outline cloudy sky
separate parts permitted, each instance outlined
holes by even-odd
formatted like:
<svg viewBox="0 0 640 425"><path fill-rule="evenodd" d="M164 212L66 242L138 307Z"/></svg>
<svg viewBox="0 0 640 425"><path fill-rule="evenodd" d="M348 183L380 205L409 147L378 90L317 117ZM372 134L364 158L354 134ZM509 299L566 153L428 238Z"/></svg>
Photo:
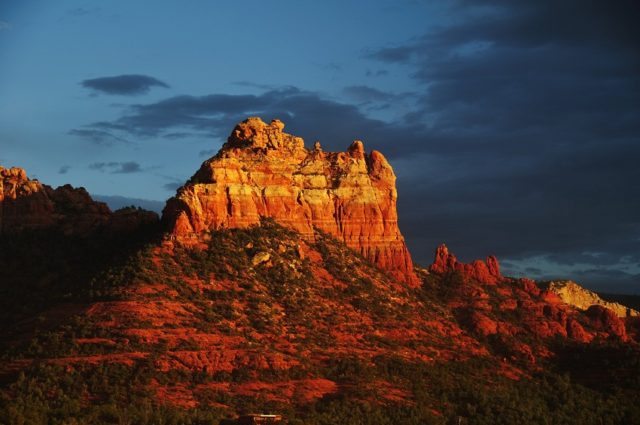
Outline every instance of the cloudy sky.
<svg viewBox="0 0 640 425"><path fill-rule="evenodd" d="M280 0L231 2L160 0L153 1L3 0L0 4L0 165L25 167L30 175L54 186L66 183L81 186L115 206L132 198L157 202L138 202L156 208L207 158L217 151L236 122L253 115L284 120L288 131L311 141L321 140L325 149L344 150L355 137L386 154L398 174L400 224L416 262L427 265L437 244L444 242L465 261L496 253L508 274L542 278L571 278L595 289L616 292L640 292L640 6L636 0L429 1L403 0L301 2Z"/></svg>

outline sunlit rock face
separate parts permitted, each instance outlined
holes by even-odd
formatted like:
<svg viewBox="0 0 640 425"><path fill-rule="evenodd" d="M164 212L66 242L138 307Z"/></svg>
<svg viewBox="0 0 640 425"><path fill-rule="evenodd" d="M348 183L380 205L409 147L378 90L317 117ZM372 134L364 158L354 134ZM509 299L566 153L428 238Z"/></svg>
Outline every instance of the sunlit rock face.
<svg viewBox="0 0 640 425"><path fill-rule="evenodd" d="M5 168L0 166L0 235L13 234L27 230L56 229L65 234L87 235L96 230L129 232L143 224L148 224L158 220L157 214L147 211L123 209L113 213L106 204L94 201L84 188L75 188L69 185L61 186L55 189L36 180L28 178L25 170L17 167Z"/></svg>
<svg viewBox="0 0 640 425"><path fill-rule="evenodd" d="M638 316L640 313L637 311L615 302L611 302L604 300L595 293L586 289L572 281L550 281L544 285L548 290L558 295L561 300L566 303L582 310L586 310L593 305L598 305L606 308L612 311L618 317L622 318L627 317Z"/></svg>
<svg viewBox="0 0 640 425"><path fill-rule="evenodd" d="M249 118L236 126L225 144L217 155L203 163L195 175L168 202L162 216L177 240L186 240L210 229L245 227L259 223L261 217L270 217L282 224L298 231L308 240L313 240L316 228L339 239L394 276L410 284L417 284L411 258L397 223L395 173L383 155L376 151L366 154L362 141L355 141L346 152L325 152L317 141L312 149L305 148L303 139L283 132L284 124L277 119L268 124L257 118Z"/></svg>

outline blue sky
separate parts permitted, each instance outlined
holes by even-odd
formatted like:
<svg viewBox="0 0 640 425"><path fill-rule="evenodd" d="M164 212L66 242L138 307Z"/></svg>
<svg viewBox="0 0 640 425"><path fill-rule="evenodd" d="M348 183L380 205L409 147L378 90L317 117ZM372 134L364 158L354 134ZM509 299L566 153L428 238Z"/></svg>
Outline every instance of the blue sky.
<svg viewBox="0 0 640 425"><path fill-rule="evenodd" d="M271 88L299 87L336 101L352 101L343 89L370 81L380 90L400 93L416 90L417 84L405 73L386 72L382 75L370 75L381 71L381 66L365 56L368 50L410 39L424 30L424 16L431 15L430 8L422 4L383 2L369 6L364 1L345 5L340 2L244 2L240 8L232 2L190 1L154 1L151 8L148 2L112 1L105 7L104 2L70 1L9 1L0 11L5 28L0 32L0 49L3 53L0 71L0 136L3 145L2 162L19 164L53 186L67 182L86 186L92 193L141 197L163 200L171 194L163 186L189 177L203 159L197 153L218 148L224 139L205 132L176 141L156 137L124 138L127 142L106 141L101 145L77 137L88 123L116 119L128 105L150 103L177 95L236 94L259 94ZM105 94L82 87L80 82L88 79L125 74L149 75L167 84L170 88L154 88L144 95L128 96ZM124 162L134 159L145 172L109 175L87 167L93 162ZM391 114L372 112L389 120ZM166 181L158 185L160 176ZM57 173L64 166L65 174Z"/></svg>
<svg viewBox="0 0 640 425"><path fill-rule="evenodd" d="M47 184L84 186L95 195L163 201L209 157L215 153L236 122L250 115L283 119L289 132L303 136L310 143L319 138L327 149L344 149L355 137L388 155L398 175L400 220L414 257L420 263L429 264L435 246L444 241L465 260L497 253L510 273L541 278L569 277L599 289L640 293L640 175L636 164L640 154L640 78L638 5L626 0L610 5L594 1L326 1L322 2L86 1L4 0L0 6L0 165L21 166Z"/></svg>

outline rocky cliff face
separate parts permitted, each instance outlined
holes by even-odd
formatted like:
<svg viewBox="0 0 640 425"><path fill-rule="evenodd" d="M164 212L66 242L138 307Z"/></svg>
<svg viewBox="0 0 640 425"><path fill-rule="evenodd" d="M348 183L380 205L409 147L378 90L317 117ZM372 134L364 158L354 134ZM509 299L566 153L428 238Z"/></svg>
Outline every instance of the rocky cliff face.
<svg viewBox="0 0 640 425"><path fill-rule="evenodd" d="M28 178L25 170L15 167L8 169L0 166L0 235L17 233L26 230L35 230L55 227L66 234L86 235L97 229L107 229L117 231L128 231L144 223L150 223L158 219L156 214L151 212L125 209L112 213L106 204L94 201L84 188L76 188L66 185L54 189L37 181Z"/></svg>
<svg viewBox="0 0 640 425"><path fill-rule="evenodd" d="M494 284L504 279L500 272L499 263L495 256L489 256L486 261L476 260L469 264L459 262L454 254L450 253L446 245L442 244L437 248L435 256L434 262L429 269L431 272L442 273L455 271L460 273L464 278L476 280L483 283Z"/></svg>
<svg viewBox="0 0 640 425"><path fill-rule="evenodd" d="M162 216L176 239L186 240L211 229L245 227L259 223L261 217L272 217L280 223L296 230L307 240L314 240L317 229L337 238L398 278L411 284L417 284L411 258L397 224L395 175L390 165L380 152L366 153L362 142L356 140L346 152L324 152L317 141L312 149L305 148L303 139L283 132L284 124L276 119L268 125L258 118L250 118L237 125L219 153L203 163L199 171L168 202Z"/></svg>
<svg viewBox="0 0 640 425"><path fill-rule="evenodd" d="M556 294L565 303L578 308L582 310L586 310L595 305L604 307L614 312L617 317L626 317L639 316L639 312L618 303L610 302L604 300L595 293L586 289L572 281L552 281L543 285L547 289Z"/></svg>

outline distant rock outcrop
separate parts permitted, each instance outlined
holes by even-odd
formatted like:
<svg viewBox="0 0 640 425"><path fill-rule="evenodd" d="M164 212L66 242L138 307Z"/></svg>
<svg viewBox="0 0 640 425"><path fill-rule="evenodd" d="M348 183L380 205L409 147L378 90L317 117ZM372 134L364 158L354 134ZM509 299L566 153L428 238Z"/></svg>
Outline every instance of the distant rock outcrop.
<svg viewBox="0 0 640 425"><path fill-rule="evenodd" d="M500 272L498 260L495 256L489 256L486 261L476 260L469 264L459 262L454 254L450 253L446 245L442 244L437 248L433 264L429 267L429 271L437 273L458 272L466 279L474 279L480 282L490 284L494 284L504 279Z"/></svg>
<svg viewBox="0 0 640 425"><path fill-rule="evenodd" d="M99 229L106 229L110 231L130 231L142 224L155 222L159 219L155 213L136 209L124 209L112 212L105 203L94 201L84 188L76 188L66 185L54 189L49 186L28 178L25 169L14 167L8 169L0 166L0 235L13 234L26 230L50 229L54 228L66 234L85 235Z"/></svg>
<svg viewBox="0 0 640 425"><path fill-rule="evenodd" d="M260 118L249 118L236 126L225 144L217 155L203 163L200 169L168 202L163 212L163 219L176 239L185 241L209 230L224 228L245 227L259 223L261 217L271 217L280 223L296 230L307 240L313 240L317 229L337 238L398 278L411 284L417 284L412 261L397 223L395 174L383 155L376 151L366 154L362 141L355 141L346 152L324 152L318 141L311 150L305 149L303 139L283 132L284 124L277 119L266 125Z"/></svg>
<svg viewBox="0 0 640 425"><path fill-rule="evenodd" d="M609 302L602 299L595 293L585 288L570 280L564 281L552 281L541 284L544 288L554 293L565 303L573 306L582 310L586 310L595 305L602 306L614 312L616 316L621 318L637 316L640 315L638 311L615 302Z"/></svg>

